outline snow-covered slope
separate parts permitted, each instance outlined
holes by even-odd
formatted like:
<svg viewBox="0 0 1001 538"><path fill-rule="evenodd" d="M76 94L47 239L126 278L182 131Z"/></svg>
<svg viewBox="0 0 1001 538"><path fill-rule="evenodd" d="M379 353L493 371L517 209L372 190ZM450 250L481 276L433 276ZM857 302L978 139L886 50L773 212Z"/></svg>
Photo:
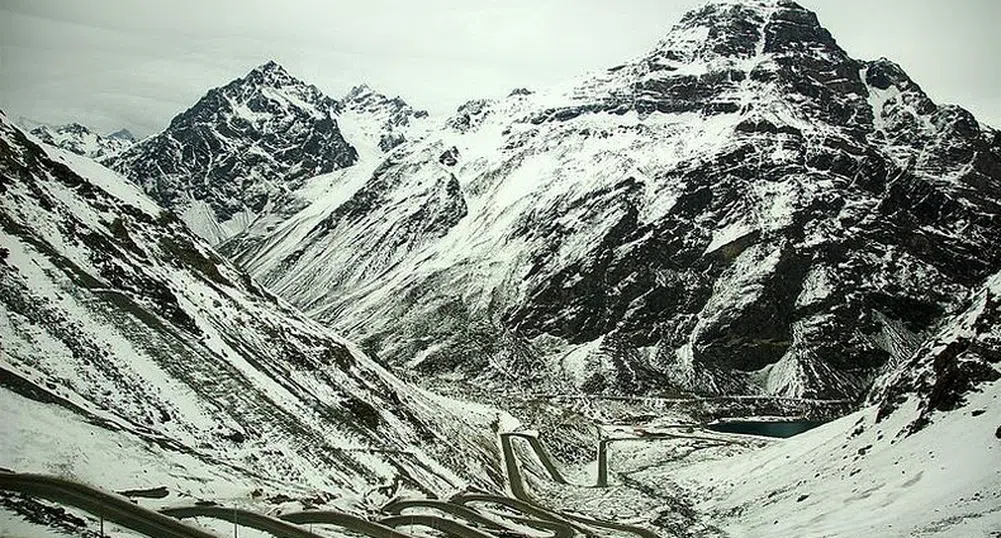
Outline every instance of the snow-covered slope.
<svg viewBox="0 0 1001 538"><path fill-rule="evenodd" d="M717 514L718 520L732 536L884 536L888 537L937 536L992 537L1001 531L1001 307L1001 273L974 294L971 306L951 319L912 359L880 380L867 408L822 427L743 456L677 469L672 476L705 495L701 507Z"/></svg>
<svg viewBox="0 0 1001 538"><path fill-rule="evenodd" d="M958 107L936 105L890 61L865 62L850 58L809 11L787 0L715 1L687 15L650 53L605 71L538 92L518 90L505 99L470 101L448 119L429 119L428 136L407 140L382 158L318 183L312 203L262 239L225 246L258 280L324 322L345 331L390 364L429 375L454 372L491 381L536 378L563 390L650 392L679 388L711 393L751 393L834 398L860 398L878 374L910 356L972 289L1001 266L1001 136Z"/></svg>
<svg viewBox="0 0 1001 538"><path fill-rule="evenodd" d="M349 133L348 138L353 140L355 134L363 138L374 135L378 136L378 147L382 152L387 153L406 141L418 138L425 134L422 128L427 122L420 121L428 117L428 112L421 110L416 110L399 96L391 98L363 84L355 87L340 101L339 115L343 121L370 124L376 128L370 133ZM361 144L369 140L359 140Z"/></svg>
<svg viewBox="0 0 1001 538"><path fill-rule="evenodd" d="M59 126L40 125L31 130L31 134L35 136L45 143L56 146L74 153L98 160L109 158L124 151L137 142L128 130L122 129L108 135L101 135L92 131L86 127L77 123Z"/></svg>
<svg viewBox="0 0 1001 538"><path fill-rule="evenodd" d="M374 171L395 148L407 141L419 140L426 136L433 125L425 111L415 109L399 97L390 98L365 85L354 87L339 103L337 121L343 135L357 151L359 161L353 166L309 179L298 189L289 193L282 206L277 206L272 213L257 219L245 230L219 245L218 250L245 267L254 267L258 263L262 252L270 252L271 257L275 257L274 248L293 248L330 210L346 201L371 177Z"/></svg>
<svg viewBox="0 0 1001 538"><path fill-rule="evenodd" d="M342 136L336 118L338 103L315 88L293 77L275 62L269 62L225 86L211 90L194 106L174 118L166 130L139 143L128 151L104 162L143 188L155 201L177 213L192 230L213 245L242 231L257 219L281 207L288 211L288 195L308 178L350 166L357 161L357 152Z"/></svg>
<svg viewBox="0 0 1001 538"><path fill-rule="evenodd" d="M199 498L251 505L286 496L303 502L360 511L400 491L442 496L471 484L494 488L490 477L497 454L489 426L499 414L450 402L408 387L344 341L254 283L123 178L91 160L37 144L0 116L0 445L0 467L23 472L41 472L80 479L111 490L167 486L174 505Z"/></svg>

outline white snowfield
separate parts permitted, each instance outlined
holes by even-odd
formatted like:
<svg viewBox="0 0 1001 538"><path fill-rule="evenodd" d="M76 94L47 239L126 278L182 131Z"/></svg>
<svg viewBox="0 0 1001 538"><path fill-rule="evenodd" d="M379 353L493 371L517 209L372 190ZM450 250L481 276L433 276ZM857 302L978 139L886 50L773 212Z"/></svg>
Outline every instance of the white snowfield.
<svg viewBox="0 0 1001 538"><path fill-rule="evenodd" d="M916 402L911 399L899 412L876 424L876 408L869 408L790 439L777 442L767 448L731 458L678 468L673 476L701 496L700 508L715 514L726 514L722 527L733 537L774 536L884 536L888 537L935 536L992 537L1001 529L1001 441L993 433L1001 423L1001 386L994 384L971 396L968 406L907 437L906 433Z"/></svg>

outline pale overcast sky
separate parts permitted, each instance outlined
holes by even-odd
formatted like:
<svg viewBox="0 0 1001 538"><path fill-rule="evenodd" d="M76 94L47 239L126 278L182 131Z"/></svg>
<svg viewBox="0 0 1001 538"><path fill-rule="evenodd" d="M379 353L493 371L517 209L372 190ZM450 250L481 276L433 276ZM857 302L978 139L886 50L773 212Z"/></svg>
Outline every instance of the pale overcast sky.
<svg viewBox="0 0 1001 538"><path fill-rule="evenodd" d="M701 0L290 0L281 1L233 0L0 0L0 107L13 118L21 116L52 123L78 121L106 132L125 126L142 136L159 130L212 87L226 83L271 58L336 98L361 81L434 112L448 112L469 98L502 96L515 86L538 87L586 72L611 66L649 50L687 10L702 4ZM1001 0L801 0L816 12L846 50L856 58L888 57L900 63L936 101L957 103L973 111L981 121L1001 128L1001 30Z"/></svg>

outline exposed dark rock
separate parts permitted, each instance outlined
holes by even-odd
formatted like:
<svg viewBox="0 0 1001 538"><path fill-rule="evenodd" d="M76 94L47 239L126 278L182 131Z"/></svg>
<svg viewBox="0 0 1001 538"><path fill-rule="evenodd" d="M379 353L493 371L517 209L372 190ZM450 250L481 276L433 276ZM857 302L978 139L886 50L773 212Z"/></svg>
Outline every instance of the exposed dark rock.
<svg viewBox="0 0 1001 538"><path fill-rule="evenodd" d="M459 153L458 149L454 146L443 153L439 157L439 162L444 165L449 167L454 166L458 163Z"/></svg>
<svg viewBox="0 0 1001 538"><path fill-rule="evenodd" d="M217 222L225 223L244 210L258 215L271 205L281 205L288 193L310 177L349 166L357 161L357 152L341 135L335 118L339 104L312 86L295 79L273 61L224 86L211 90L191 108L175 117L165 131L142 142L105 163L139 185L162 206L182 212L193 202L205 202L210 208ZM213 242L221 239L214 230L204 229L200 222L192 221L196 232Z"/></svg>
<svg viewBox="0 0 1001 538"><path fill-rule="evenodd" d="M115 492L119 495L132 498L142 498L161 499L169 496L169 489L165 486L160 486L160 487L140 489L135 489L119 491Z"/></svg>

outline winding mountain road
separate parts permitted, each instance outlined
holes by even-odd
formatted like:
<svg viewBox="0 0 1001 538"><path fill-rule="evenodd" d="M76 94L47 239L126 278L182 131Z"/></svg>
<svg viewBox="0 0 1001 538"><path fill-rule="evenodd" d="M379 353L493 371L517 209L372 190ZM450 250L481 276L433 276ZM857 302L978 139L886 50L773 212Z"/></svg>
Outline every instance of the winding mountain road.
<svg viewBox="0 0 1001 538"><path fill-rule="evenodd" d="M415 538L396 529L405 526L425 526L443 532L455 538L493 538L492 533L520 533L517 528L492 518L470 506L481 504L502 506L525 516L505 516L516 523L552 533L552 538L573 538L577 533L596 537L595 529L606 529L632 534L641 538L659 538L657 534L645 528L559 512L542 506L527 491L521 467L512 444L514 438L526 441L549 477L558 484L570 485L537 436L511 431L499 436L509 488L513 497L474 493L457 494L447 502L434 500L397 500L385 505L383 512L394 515L376 522L336 511L312 511L287 514L276 518L249 511L219 506L194 506L167 508L158 512L141 507L123 497L65 479L43 475L0 472L0 489L18 492L75 507L148 536L160 538L217 538L212 533L180 523L177 519L200 517L214 518L263 531L281 538L323 538L296 525L309 524L333 525L374 538ZM660 433L650 437L603 439L598 443L598 474L596 485L579 487L607 487L607 447L611 442L692 439L722 443L729 442L720 438ZM428 514L402 514L409 509L435 509L447 517ZM690 428L685 424L676 428Z"/></svg>
<svg viewBox="0 0 1001 538"><path fill-rule="evenodd" d="M219 506L193 506L162 509L161 513L175 518L182 519L197 517L205 517L234 522L239 525L267 532L279 538L327 538L281 520L255 512ZM397 533L392 529L385 528L388 533L368 534L376 538L414 538L401 533ZM368 525L375 525L362 519L356 518Z"/></svg>
<svg viewBox="0 0 1001 538"><path fill-rule="evenodd" d="M487 517L476 511L462 505L436 500L397 500L389 503L381 509L385 514L402 515L405 510L412 509L432 509L448 514L465 521L476 524L493 531L501 531L512 530L504 525Z"/></svg>
<svg viewBox="0 0 1001 538"><path fill-rule="evenodd" d="M0 473L0 489L22 493L77 508L145 535L160 538L218 538L213 534L189 526L158 512L140 507L123 497L85 485L55 477L36 474Z"/></svg>

